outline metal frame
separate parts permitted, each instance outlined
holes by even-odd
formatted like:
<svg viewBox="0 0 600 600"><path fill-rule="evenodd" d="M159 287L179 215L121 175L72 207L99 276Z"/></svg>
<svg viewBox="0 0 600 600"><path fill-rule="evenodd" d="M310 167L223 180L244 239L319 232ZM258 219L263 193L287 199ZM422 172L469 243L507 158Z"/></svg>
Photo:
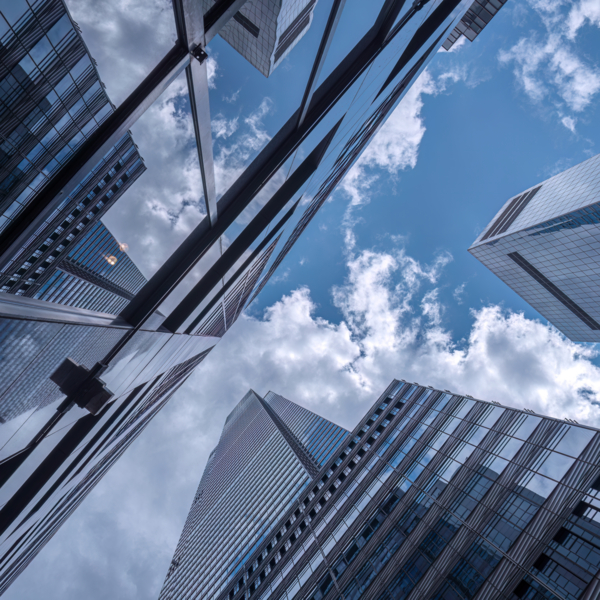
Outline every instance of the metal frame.
<svg viewBox="0 0 600 600"><path fill-rule="evenodd" d="M374 25L319 87L315 88L344 4L344 0L334 0L300 107L285 124L217 203L216 199L208 93L208 83L205 46L243 5L246 0L218 0L206 14L202 15L198 0L174 0L173 5L178 42L132 93L99 127L5 231L0 240L0 259L14 253L56 207L78 184L108 150L141 116L185 68L187 74L191 106L207 210L207 215L121 313L121 317L137 328L148 319L277 171L329 112L345 92L375 59L401 28L393 25L406 0L386 0ZM416 0L411 12L419 9L425 2Z"/></svg>
<svg viewBox="0 0 600 600"><path fill-rule="evenodd" d="M178 329L210 292L242 256L250 246L267 227L317 169L342 121L339 121L336 125L294 172L253 219L236 238L223 255L217 261L171 313L169 317L163 322L163 327L174 332Z"/></svg>

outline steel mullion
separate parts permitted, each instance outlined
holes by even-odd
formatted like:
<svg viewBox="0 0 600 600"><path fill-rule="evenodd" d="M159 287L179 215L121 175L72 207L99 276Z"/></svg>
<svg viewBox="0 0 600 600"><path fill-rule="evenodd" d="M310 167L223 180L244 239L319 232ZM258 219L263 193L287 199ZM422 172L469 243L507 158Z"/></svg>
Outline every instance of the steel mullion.
<svg viewBox="0 0 600 600"><path fill-rule="evenodd" d="M382 11L386 16L378 20L375 25L317 89L314 94L312 105L301 127L297 127L300 108L295 112L217 203L220 223L223 214L227 212L235 219L320 122L343 95L377 57L393 37L385 38L406 0L387 0ZM149 317L195 265L218 238L219 225L211 230L209 219L205 218L188 236L122 312L121 316L135 326Z"/></svg>
<svg viewBox="0 0 600 600"><path fill-rule="evenodd" d="M209 98L207 60L201 63L196 60L192 60L191 64L186 67L186 73L191 111L195 134L207 214L213 227L217 220L217 209L213 151L212 144L211 122Z"/></svg>
<svg viewBox="0 0 600 600"><path fill-rule="evenodd" d="M313 65L307 84L305 92L300 107L300 115L298 121L298 126L302 126L308 110L323 66L345 4L345 0L333 0L333 4L325 28Z"/></svg>

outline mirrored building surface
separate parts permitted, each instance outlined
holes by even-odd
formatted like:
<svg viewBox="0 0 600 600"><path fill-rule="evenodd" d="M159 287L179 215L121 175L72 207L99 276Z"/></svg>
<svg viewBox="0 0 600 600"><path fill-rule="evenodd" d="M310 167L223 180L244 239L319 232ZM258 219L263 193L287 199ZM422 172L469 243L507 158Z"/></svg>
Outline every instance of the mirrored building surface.
<svg viewBox="0 0 600 600"><path fill-rule="evenodd" d="M0 29L0 236L17 216L26 211L39 192L53 176L114 111L100 78L97 67L86 46L77 25L71 18L63 0L40 0L29 4L23 0L1 3ZM126 133L88 173L84 173L73 192L65 197L28 238L13 246L0 260L0 292L64 303L75 286L84 287L89 278L76 281L77 276L71 267L68 281L65 275L69 258L65 263L65 271L58 272L58 266L76 245L80 247L84 237L89 239L91 227L101 227L98 221L146 169L130 134ZM112 313L125 306L106 289L103 294L97 287L88 289L89 295L101 296L74 305ZM101 276L97 269L90 269Z"/></svg>
<svg viewBox="0 0 600 600"><path fill-rule="evenodd" d="M80 33L62 0L0 0L1 165L0 207L0 363L0 593L19 575L122 453L260 293L335 188L472 5L469 0L375 0L352 33L350 49L342 11L357 9L342 2L260 2L221 0L205 6L195 0L172 0L177 41L118 108L110 104ZM99 220L107 209L119 211L119 198L146 168L128 131L173 82L186 75L190 128L194 130L202 187L197 225L146 281L125 254ZM212 38L235 27L249 46L238 51L271 71L280 61L301 59L307 78L278 131L269 132L228 187L217 193L212 137L207 51ZM294 425L282 418L274 400L260 405L290 449L296 489L327 460ZM248 21L271 32L267 45L252 34ZM319 22L318 44L307 45L306 27ZM330 48L335 47L336 64L325 66ZM273 14L258 18L258 11L275 8Z"/></svg>
<svg viewBox="0 0 600 600"><path fill-rule="evenodd" d="M215 454L210 459L160 598L270 599L327 600L473 599L590 600L600 595L600 430L402 381L394 381L310 480L291 491L274 512L265 506L270 492L259 486L244 488L235 482L271 480L270 465L282 463L284 452L260 461L262 467L250 467L242 446L227 449L232 457L238 453L239 478L227 480L248 508L242 519L268 524L249 553L246 546L228 550L237 567L208 591L200 584L214 575L211 558L222 549L227 532L236 525L248 529L232 506L207 505L219 513L219 519L194 519L197 503L202 507L204 487L214 468ZM243 436L259 443L261 425L248 423ZM209 559L200 553L202 535L214 539ZM281 398L270 392L263 402ZM269 512L277 521L269 523Z"/></svg>
<svg viewBox="0 0 600 600"><path fill-rule="evenodd" d="M600 154L510 199L472 245L469 251L571 340L581 342L600 342L600 197Z"/></svg>
<svg viewBox="0 0 600 600"><path fill-rule="evenodd" d="M237 12L219 34L225 40L264 75L268 77L300 40L310 27L316 0L250 0ZM203 7L206 12L215 4L215 0L203 0Z"/></svg>

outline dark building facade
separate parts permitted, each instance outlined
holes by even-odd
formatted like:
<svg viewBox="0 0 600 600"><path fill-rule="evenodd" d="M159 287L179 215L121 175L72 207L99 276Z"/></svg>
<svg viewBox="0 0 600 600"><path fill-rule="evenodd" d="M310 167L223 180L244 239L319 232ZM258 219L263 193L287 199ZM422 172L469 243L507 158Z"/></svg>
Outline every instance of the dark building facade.
<svg viewBox="0 0 600 600"><path fill-rule="evenodd" d="M28 4L23 0L16 0L0 10L0 234L30 203L57 171L114 110L101 82L95 63L86 46L77 25L71 18L63 0L40 0ZM131 136L128 132L90 171L26 241L0 260L0 292L26 296L62 303L74 286L86 287L89 277L74 283L75 270L59 271L59 265L74 246L81 246L81 238L89 238L88 229L99 226L99 220L146 169ZM109 286L102 292L98 287L102 282L102 273L97 272L96 288L87 288L94 298L74 305L99 311L117 313L126 303L121 295ZM127 291L132 295L142 286L137 285Z"/></svg>
<svg viewBox="0 0 600 600"><path fill-rule="evenodd" d="M201 535L210 537L213 548L220 548L223 528L245 527L226 510L204 529L192 518L215 459L211 456L184 533L160 596L162 600L180 598L321 600L400 599L465 600L475 599L592 600L600 596L600 431L568 420L553 419L456 394L395 380L310 481L290 495L284 513L264 532L252 553L242 552L243 562L221 585L206 590L198 583L211 576L211 563L196 553ZM268 476L265 469L251 476L242 447L228 450L238 460L236 468L254 481ZM246 503L263 507L262 488L252 488ZM279 456L272 455L262 464L278 464ZM258 431L245 431L245 437L258 440ZM245 517L251 521L255 511Z"/></svg>

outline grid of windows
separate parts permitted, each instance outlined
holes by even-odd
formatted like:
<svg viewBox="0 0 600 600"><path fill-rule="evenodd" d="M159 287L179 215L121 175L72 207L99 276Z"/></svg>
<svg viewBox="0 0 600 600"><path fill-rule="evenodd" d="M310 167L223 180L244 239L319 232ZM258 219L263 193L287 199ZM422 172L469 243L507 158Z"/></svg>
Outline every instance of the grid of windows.
<svg viewBox="0 0 600 600"><path fill-rule="evenodd" d="M597 300L600 294L600 243L598 234L600 226L599 212L600 200L600 154L570 169L551 178L517 198L525 197L530 199L517 216L510 200L468 251L479 260L568 337L575 341L586 342L600 342L600 310ZM505 213L514 217L507 228L497 231L498 225L506 222Z"/></svg>
<svg viewBox="0 0 600 600"><path fill-rule="evenodd" d="M376 598L383 600L410 598L460 599L509 597L579 599L595 581L600 545L598 522L600 431L404 382L392 383L342 446L337 449L301 493L290 497L290 506L270 532L246 557L245 567L220 588L219 600L260 599L306 600ZM280 402L278 395L270 394L273 404L287 409L290 401Z"/></svg>
<svg viewBox="0 0 600 600"><path fill-rule="evenodd" d="M32 198L113 110L99 77L94 61L89 55L77 26L71 19L62 0L40 0L29 4L23 0L17 0L11 8L0 14L0 160L0 232L26 207ZM66 249L87 231L146 169L130 135L126 134L46 220L35 233L12 257L6 258L0 268L0 292L47 299L56 302L108 312L117 311L128 303L106 289L102 290L58 269L66 254ZM75 293L80 299L83 291L96 297L91 303L72 302ZM48 293L48 286L57 291L54 295Z"/></svg>
<svg viewBox="0 0 600 600"><path fill-rule="evenodd" d="M315 473L322 466L326 457L339 448L348 436L347 431L271 392L263 399L251 391L240 402L228 417L219 443L211 455L188 517L161 594L161 598L216 597L228 586L238 586L245 581L245 573L257 571L262 561L252 564L249 560L259 545L270 536L281 540L282 531L273 529L279 517L284 514L312 478L300 452L313 461ZM284 532L300 526L293 515L283 527Z"/></svg>

